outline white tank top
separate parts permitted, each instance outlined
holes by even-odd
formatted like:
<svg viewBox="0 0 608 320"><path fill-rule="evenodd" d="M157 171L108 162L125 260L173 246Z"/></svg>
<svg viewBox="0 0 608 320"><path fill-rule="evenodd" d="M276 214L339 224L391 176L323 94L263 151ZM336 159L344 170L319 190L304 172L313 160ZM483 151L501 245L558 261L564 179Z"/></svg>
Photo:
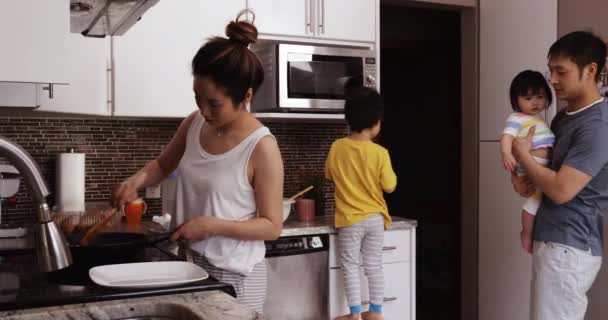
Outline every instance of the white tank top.
<svg viewBox="0 0 608 320"><path fill-rule="evenodd" d="M260 127L237 145L225 153L217 155L210 154L203 149L199 141L200 133L205 121L201 114L197 113L188 131L185 151L181 159L177 170L176 199L176 220L177 224L199 216L207 215L233 221L242 221L251 219L256 217L257 213L254 190L250 184L247 176L249 159L255 147L260 139L271 134L267 127ZM206 257L209 262L219 268L243 274L249 273L255 265L263 260L265 255L265 249L264 242L260 240L242 240L220 236L214 236L204 240L192 243L190 248Z"/></svg>

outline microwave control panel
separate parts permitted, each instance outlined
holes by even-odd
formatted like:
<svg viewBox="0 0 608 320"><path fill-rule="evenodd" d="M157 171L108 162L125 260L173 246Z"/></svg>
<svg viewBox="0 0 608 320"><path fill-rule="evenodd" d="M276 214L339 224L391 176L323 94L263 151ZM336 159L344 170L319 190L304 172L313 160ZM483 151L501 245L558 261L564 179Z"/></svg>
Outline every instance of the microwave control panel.
<svg viewBox="0 0 608 320"><path fill-rule="evenodd" d="M376 88L376 84L377 80L376 75L376 58L372 57L364 57L364 68L363 85L367 87L374 88Z"/></svg>

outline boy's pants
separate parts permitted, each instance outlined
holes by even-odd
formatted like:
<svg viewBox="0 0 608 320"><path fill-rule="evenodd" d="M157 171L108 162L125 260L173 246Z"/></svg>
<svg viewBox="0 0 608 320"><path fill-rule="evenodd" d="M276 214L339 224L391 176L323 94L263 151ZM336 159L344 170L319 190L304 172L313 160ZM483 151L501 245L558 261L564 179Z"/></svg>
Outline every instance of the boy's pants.
<svg viewBox="0 0 608 320"><path fill-rule="evenodd" d="M534 241L532 285L530 316L530 320L583 320L587 306L587 293L594 281L602 263L602 256L592 256L590 251L584 251L568 246L552 242Z"/></svg>
<svg viewBox="0 0 608 320"><path fill-rule="evenodd" d="M384 279L382 267L382 248L384 237L384 219L381 213L370 216L365 220L350 226L339 228L339 236L340 264L344 274L344 279L345 291L349 307L361 305L360 282L359 268L361 260L368 280L370 304L381 305L384 297Z"/></svg>

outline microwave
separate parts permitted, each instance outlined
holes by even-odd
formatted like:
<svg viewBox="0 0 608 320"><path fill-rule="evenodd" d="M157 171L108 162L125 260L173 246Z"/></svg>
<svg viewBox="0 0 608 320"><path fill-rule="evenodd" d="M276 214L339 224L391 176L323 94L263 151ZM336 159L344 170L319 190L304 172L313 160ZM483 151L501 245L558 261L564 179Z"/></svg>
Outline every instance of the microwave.
<svg viewBox="0 0 608 320"><path fill-rule="evenodd" d="M325 112L338 113L343 112L345 99L345 84L361 85L367 87L376 88L377 68L375 51L368 49L360 49L289 44L272 42L261 42L251 46L252 51L257 55L264 69L264 81L253 97L250 107L251 112Z"/></svg>

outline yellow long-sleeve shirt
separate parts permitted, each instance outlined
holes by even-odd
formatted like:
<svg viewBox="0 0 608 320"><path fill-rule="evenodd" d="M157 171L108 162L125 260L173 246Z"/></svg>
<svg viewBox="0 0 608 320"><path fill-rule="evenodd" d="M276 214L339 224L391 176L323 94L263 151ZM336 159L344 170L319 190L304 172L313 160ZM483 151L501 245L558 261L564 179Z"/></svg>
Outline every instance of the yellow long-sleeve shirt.
<svg viewBox="0 0 608 320"><path fill-rule="evenodd" d="M335 183L335 200L336 204L335 223L336 228L345 227L357 223L376 213L383 213L386 229L390 228L391 220L383 194L383 190L391 190L395 188L397 181L396 176L392 168L389 154L387 150L381 146L370 141L364 141L354 140L347 137L336 140L331 146L325 166L325 177Z"/></svg>

